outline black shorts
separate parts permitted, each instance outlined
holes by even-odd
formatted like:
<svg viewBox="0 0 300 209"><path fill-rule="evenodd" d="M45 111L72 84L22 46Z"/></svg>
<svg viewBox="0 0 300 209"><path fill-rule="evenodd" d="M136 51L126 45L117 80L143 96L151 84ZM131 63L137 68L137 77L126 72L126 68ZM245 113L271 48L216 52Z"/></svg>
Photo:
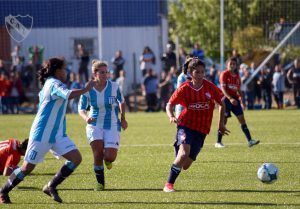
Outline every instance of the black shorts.
<svg viewBox="0 0 300 209"><path fill-rule="evenodd" d="M232 111L234 115L237 116L243 115L243 110L240 102L239 99L236 99L238 103L237 105L233 105L228 98L227 99L226 97L224 101L226 106L225 111L225 116L226 118L231 117L231 113Z"/></svg>
<svg viewBox="0 0 300 209"><path fill-rule="evenodd" d="M190 146L190 152L189 157L193 160L195 161L197 156L201 150L203 146L206 135L200 132L193 130L190 129L183 126L178 126L177 128L177 132L175 141L174 145L176 156L177 156L179 149L180 145L183 144L189 144Z"/></svg>

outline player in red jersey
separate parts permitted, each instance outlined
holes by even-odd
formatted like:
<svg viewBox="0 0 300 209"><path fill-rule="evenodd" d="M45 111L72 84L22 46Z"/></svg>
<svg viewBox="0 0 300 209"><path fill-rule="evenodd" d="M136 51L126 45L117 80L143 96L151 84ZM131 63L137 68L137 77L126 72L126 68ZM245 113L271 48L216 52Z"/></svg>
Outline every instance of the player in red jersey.
<svg viewBox="0 0 300 209"><path fill-rule="evenodd" d="M4 176L10 176L14 169L16 169L19 162L20 162L21 156L24 156L27 148L28 140L29 139L25 139L22 143L15 139L7 139L9 140L1 141L0 144L0 174Z"/></svg>
<svg viewBox="0 0 300 209"><path fill-rule="evenodd" d="M164 187L163 191L168 192L174 192L173 186L175 181L182 169L187 170L195 160L200 151L203 146L205 137L209 133L213 115L213 111L215 106L215 102L220 105L219 111L220 115L219 120L219 132L223 134L228 134L229 132L224 125L225 117L225 105L222 100L223 96L220 90L212 83L204 79L205 65L199 58L194 58L187 61L188 70L193 81L188 81L181 85L172 95L166 108L167 114L171 123L177 123L177 130L176 141L174 144L176 155L176 157L170 170L170 174L167 182ZM174 116L173 107L178 104L182 105L184 109L179 116L178 119Z"/></svg>
<svg viewBox="0 0 300 209"><path fill-rule="evenodd" d="M225 96L226 97L224 101L226 106L225 111L226 120L225 118L225 125L227 122L227 118L231 116L230 112L233 112L238 119L239 123L241 124L241 128L244 133L246 137L248 142L248 146L251 147L257 144L261 141L257 140L257 141L252 139L245 120L241 103L241 98L242 94L240 89L241 83L237 67L237 60L234 58L230 58L230 59L227 65L227 70L223 71L221 74L220 79L220 83L222 91ZM218 132L217 141L215 145L216 148L221 148L225 147L222 142L222 140L223 134Z"/></svg>

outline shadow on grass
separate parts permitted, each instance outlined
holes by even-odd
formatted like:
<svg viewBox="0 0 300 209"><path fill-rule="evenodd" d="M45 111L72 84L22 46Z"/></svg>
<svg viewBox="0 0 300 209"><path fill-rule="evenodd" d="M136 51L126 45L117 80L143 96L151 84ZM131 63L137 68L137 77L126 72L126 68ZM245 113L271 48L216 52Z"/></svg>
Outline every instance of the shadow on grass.
<svg viewBox="0 0 300 209"><path fill-rule="evenodd" d="M114 204L119 205L181 205L185 206L192 205L222 205L243 206L285 206L283 207L292 206L296 206L294 207L300 206L300 204L280 204L264 202L233 202L227 201L229 202L224 201L220 202L186 202L180 202L176 201L170 202L155 202L131 201L123 201L125 202L118 201L104 202L101 201L97 202L63 202L63 204L70 205L110 205ZM21 203L27 205L33 204L37 205L40 203ZM42 204L45 205L45 203Z"/></svg>
<svg viewBox="0 0 300 209"><path fill-rule="evenodd" d="M220 192L224 192L229 193L227 192L238 193L295 193L296 196L300 196L300 190L261 190L233 189L225 189L217 190L219 189L211 190L199 189L201 190L176 190L176 193L185 192L190 192L195 193L200 192L198 193L209 192L215 192L219 193ZM162 192L162 188L121 188L119 189L106 189L103 191L114 192L136 192L134 191L141 192L147 192L151 191ZM94 188L58 188L59 191L94 191ZM43 188L35 187L31 187L21 186L17 188L19 189L17 190L40 190Z"/></svg>

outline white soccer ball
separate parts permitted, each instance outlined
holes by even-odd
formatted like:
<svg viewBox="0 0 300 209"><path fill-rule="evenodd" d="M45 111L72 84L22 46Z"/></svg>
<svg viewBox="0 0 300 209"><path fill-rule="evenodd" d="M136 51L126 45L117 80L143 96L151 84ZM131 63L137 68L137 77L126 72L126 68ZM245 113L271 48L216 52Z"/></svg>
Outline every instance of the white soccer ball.
<svg viewBox="0 0 300 209"><path fill-rule="evenodd" d="M257 173L258 177L259 180L264 183L270 184L275 182L278 178L278 169L274 164L270 163L264 163L264 164L260 166Z"/></svg>

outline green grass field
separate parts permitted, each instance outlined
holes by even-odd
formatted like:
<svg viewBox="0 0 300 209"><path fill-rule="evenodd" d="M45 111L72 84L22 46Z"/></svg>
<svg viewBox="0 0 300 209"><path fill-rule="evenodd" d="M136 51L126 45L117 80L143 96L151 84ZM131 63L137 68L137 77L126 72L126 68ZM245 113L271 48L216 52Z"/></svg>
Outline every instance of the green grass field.
<svg viewBox="0 0 300 209"><path fill-rule="evenodd" d="M206 143L197 160L188 171L182 171L175 185L176 193L163 193L162 189L169 173L169 169L174 157L172 145L175 133L175 126L170 124L165 113L137 113L127 114L129 129L121 133L121 146L118 157L112 170L106 172L106 190L99 192L93 191L95 180L92 164L92 153L86 140L84 123L78 115L67 115L68 135L74 140L83 156L83 161L74 174L59 186L59 191L64 203L60 205L52 200L41 191L43 185L47 183L64 162L56 159L51 154L47 155L44 162L37 166L36 170L21 183L18 189L13 190L10 194L13 205L1 206L1 208L154 208L272 208L300 208L300 110L295 110L247 111L245 115L253 138L261 140L261 144L252 148L248 148L244 137L236 118L231 118L227 127L232 131L230 135L224 138L225 149L214 149L216 134L216 116L214 119L211 133L206 139ZM0 136L2 140L12 137L22 139L28 136L34 116L30 115L4 116L0 115ZM273 162L279 167L279 180L271 185L261 183L257 178L256 174L258 167L264 162ZM5 183L6 177L0 177L0 184ZM215 116L219 115L215 111Z"/></svg>

